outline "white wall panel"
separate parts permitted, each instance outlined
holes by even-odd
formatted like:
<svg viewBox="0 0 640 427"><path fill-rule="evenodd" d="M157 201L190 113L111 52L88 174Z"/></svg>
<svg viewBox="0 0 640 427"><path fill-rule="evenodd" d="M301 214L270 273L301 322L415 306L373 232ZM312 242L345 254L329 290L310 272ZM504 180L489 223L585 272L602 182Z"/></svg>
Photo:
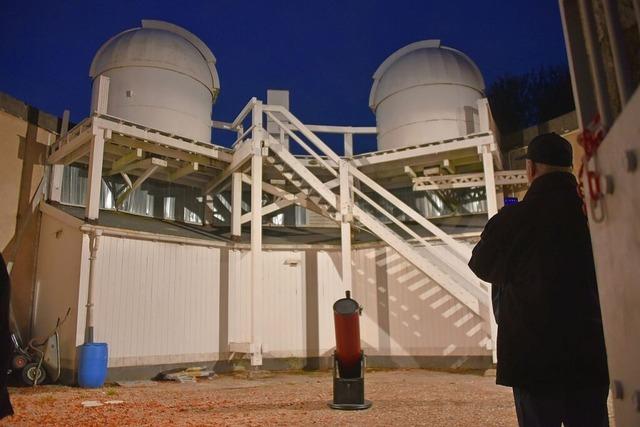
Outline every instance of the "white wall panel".
<svg viewBox="0 0 640 427"><path fill-rule="evenodd" d="M485 355L490 354L486 347L488 332L488 323L460 303L430 278L419 271L390 248L382 249L366 249L355 251L355 282L354 287L356 298L366 301L362 324L365 326L363 339L375 349L375 333L367 329L371 326L378 329L378 350L380 354L405 355Z"/></svg>
<svg viewBox="0 0 640 427"><path fill-rule="evenodd" d="M217 360L229 351L219 337L228 337L228 342L247 343L251 342L250 251L230 249L228 259L228 301L221 301L228 309L220 307L221 249L103 236L96 266L95 339L109 343L111 367ZM460 304L443 289L389 248L355 249L353 256L353 296L364 308L361 324L361 338L368 355L436 356L441 355L486 355L487 323ZM344 297L339 251L283 251L264 251L263 298L256 312L262 326L264 357L330 356L335 345L332 305L338 299ZM80 268L80 282L76 344L82 344L88 268ZM89 258L85 240L81 258Z"/></svg>
<svg viewBox="0 0 640 427"><path fill-rule="evenodd" d="M103 236L96 263L95 304L95 340L109 343L110 366L127 366L162 363L173 363L215 359L219 350L219 311L220 249L113 237Z"/></svg>
<svg viewBox="0 0 640 427"><path fill-rule="evenodd" d="M263 350L266 356L284 357L303 356L305 348L304 331L305 321L304 317L305 307L305 291L302 273L302 253L293 251L265 251L263 255L263 275L264 281L263 302L261 307L263 339Z"/></svg>
<svg viewBox="0 0 640 427"><path fill-rule="evenodd" d="M251 318L250 314L251 302L251 257L249 251L231 250L229 256L229 342L244 343L249 343L251 340Z"/></svg>
<svg viewBox="0 0 640 427"><path fill-rule="evenodd" d="M317 251L318 291L318 312L319 346L321 355L331 355L335 344L335 334L333 314L333 305L337 299L345 298L345 289L342 283L341 264L341 257L340 252L334 251Z"/></svg>

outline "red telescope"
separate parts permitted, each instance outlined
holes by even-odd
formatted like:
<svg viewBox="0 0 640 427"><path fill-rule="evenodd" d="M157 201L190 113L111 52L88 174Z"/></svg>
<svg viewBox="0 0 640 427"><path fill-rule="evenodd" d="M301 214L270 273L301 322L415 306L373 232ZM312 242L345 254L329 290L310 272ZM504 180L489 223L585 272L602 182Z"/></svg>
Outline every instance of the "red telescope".
<svg viewBox="0 0 640 427"><path fill-rule="evenodd" d="M340 299L333 304L336 341L336 348L333 359L333 401L328 403L332 409L347 410L358 410L370 408L372 403L364 398L365 357L361 347L360 340L359 317L363 309L355 300L351 299L350 291L346 291L346 298Z"/></svg>
<svg viewBox="0 0 640 427"><path fill-rule="evenodd" d="M340 377L345 378L357 378L360 376L362 353L360 339L359 318L361 309L358 303L350 297L350 292L346 290L346 298L339 299L333 304L336 342L336 348L335 355L338 365Z"/></svg>

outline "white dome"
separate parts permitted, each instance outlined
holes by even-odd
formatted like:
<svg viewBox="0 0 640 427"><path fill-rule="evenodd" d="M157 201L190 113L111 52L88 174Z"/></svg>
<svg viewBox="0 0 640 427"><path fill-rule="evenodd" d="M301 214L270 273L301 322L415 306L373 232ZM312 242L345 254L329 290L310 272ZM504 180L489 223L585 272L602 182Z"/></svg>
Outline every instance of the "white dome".
<svg viewBox="0 0 640 427"><path fill-rule="evenodd" d="M207 46L196 36L184 29L166 22L144 20L141 27L122 32L105 43L96 54L90 68L90 73L95 85L98 77L103 76L109 78L107 114L155 129L203 142L211 142L211 111L221 86L215 66L215 58ZM95 111L97 99L93 99L91 110Z"/></svg>
<svg viewBox="0 0 640 427"><path fill-rule="evenodd" d="M178 26L162 21L142 20L142 28L135 28L120 33L103 44L94 57L90 69L90 77L94 78L99 75L116 68L131 67L150 67L164 69L178 72L193 78L207 87L215 96L220 87L218 75L215 66L216 60L209 48L196 36Z"/></svg>
<svg viewBox="0 0 640 427"><path fill-rule="evenodd" d="M373 76L374 81L370 94L369 105L376 115L378 134L378 149L383 150L460 137L478 131L478 100L484 97L484 80L478 68L469 57L457 50L441 45L439 40L426 40L410 44L389 56L378 68Z"/></svg>
<svg viewBox="0 0 640 427"><path fill-rule="evenodd" d="M410 44L393 53L381 64L373 75L374 83L370 92L369 105L374 112L379 103L389 96L403 90L418 86L438 84L455 84L469 87L483 93L485 88L483 77L478 67L467 55L455 49L441 45L440 40L425 40Z"/></svg>

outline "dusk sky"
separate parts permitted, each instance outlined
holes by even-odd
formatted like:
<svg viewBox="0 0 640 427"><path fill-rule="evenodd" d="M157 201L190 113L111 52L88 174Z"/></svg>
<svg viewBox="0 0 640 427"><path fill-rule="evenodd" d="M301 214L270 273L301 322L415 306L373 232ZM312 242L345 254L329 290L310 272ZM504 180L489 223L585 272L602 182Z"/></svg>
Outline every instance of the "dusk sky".
<svg viewBox="0 0 640 427"><path fill-rule="evenodd" d="M267 88L291 90L291 110L306 123L345 125L375 125L375 117L367 106L373 71L387 56L409 43L425 39L441 39L443 44L463 51L477 63L488 84L505 73L521 73L543 65L566 64L566 56L557 0L415 1L350 0L336 1L162 1L2 1L0 7L0 90L52 114L60 115L64 109L71 109L72 120L79 121L88 115L91 82L87 72L93 56L103 42L121 31L139 26L141 19L165 20L184 27L202 39L215 54L221 82L221 92L213 112L214 119L230 121L253 95L265 100Z"/></svg>

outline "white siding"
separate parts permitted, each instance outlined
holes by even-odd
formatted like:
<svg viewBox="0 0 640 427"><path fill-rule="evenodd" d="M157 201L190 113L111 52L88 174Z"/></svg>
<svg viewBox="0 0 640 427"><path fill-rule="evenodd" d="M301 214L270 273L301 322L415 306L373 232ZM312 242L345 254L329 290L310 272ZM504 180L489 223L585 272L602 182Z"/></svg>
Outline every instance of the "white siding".
<svg viewBox="0 0 640 427"><path fill-rule="evenodd" d="M304 333L304 305L305 297L300 253L291 251L264 251L263 264L264 290L261 309L262 321L263 350L266 357L284 357L303 356L305 348ZM286 261L300 260L297 264L290 264Z"/></svg>
<svg viewBox="0 0 640 427"><path fill-rule="evenodd" d="M229 307L228 311L229 315L229 342L248 343L251 341L251 295L250 291L251 287L251 256L249 251L232 250L229 254Z"/></svg>
<svg viewBox="0 0 640 427"><path fill-rule="evenodd" d="M95 303L95 340L109 343L109 363L110 367L195 361L216 359L219 351L219 307L220 249L113 237L103 236L96 264Z"/></svg>
<svg viewBox="0 0 640 427"><path fill-rule="evenodd" d="M318 311L319 347L321 355L331 355L335 344L335 334L333 314L333 305L337 299L345 298L345 289L342 283L341 262L341 256L340 252L335 251L317 251L318 281Z"/></svg>
<svg viewBox="0 0 640 427"><path fill-rule="evenodd" d="M363 345L369 345L374 353L389 355L435 356L442 355L487 355L491 353L486 349L489 327L488 323L464 306L430 278L419 271L390 248L356 250L354 256L354 295L365 308L361 322Z"/></svg>
<svg viewBox="0 0 640 427"><path fill-rule="evenodd" d="M227 342L250 343L251 336L250 252L246 250L231 250L102 235L96 265L95 302L95 340L109 343L111 367L211 361L227 357ZM389 248L353 250L353 296L364 308L361 324L361 336L364 348L369 355L451 356L491 355L486 348L488 324L459 303L444 290ZM263 297L256 308L265 357L303 357L330 356L335 344L332 303L344 296L339 251L311 250L270 250L263 253ZM83 342L88 264L88 236L45 215L42 228L38 270L38 294L36 310L36 333L42 333L53 325L57 316L62 316L69 305L73 314L62 334L64 366L73 368L76 346Z"/></svg>

